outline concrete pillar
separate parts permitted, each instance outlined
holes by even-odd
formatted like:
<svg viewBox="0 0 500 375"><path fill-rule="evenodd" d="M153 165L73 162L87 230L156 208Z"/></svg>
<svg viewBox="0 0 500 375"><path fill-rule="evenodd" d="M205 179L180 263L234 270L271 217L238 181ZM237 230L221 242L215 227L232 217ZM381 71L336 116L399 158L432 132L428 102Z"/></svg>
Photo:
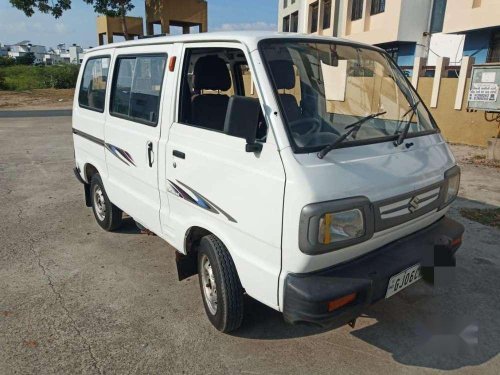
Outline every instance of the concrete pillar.
<svg viewBox="0 0 500 375"><path fill-rule="evenodd" d="M419 77L422 75L424 66L426 61L426 58L420 57L415 57L414 61L412 78L411 81L413 86L416 91L418 87Z"/></svg>
<svg viewBox="0 0 500 375"><path fill-rule="evenodd" d="M445 67L449 64L449 58L445 57L439 57L436 63L436 68L433 83L432 93L430 105L432 109L437 107L440 88L441 79L446 73Z"/></svg>
<svg viewBox="0 0 500 375"><path fill-rule="evenodd" d="M370 26L371 8L371 0L366 0L365 3L365 7L363 13L364 30L365 32L370 30Z"/></svg>
<svg viewBox="0 0 500 375"><path fill-rule="evenodd" d="M462 108L463 99L465 91L467 80L470 76L473 64L476 58L468 56L463 56L462 59L460 73L458 80L457 89L454 108L456 110L461 110Z"/></svg>

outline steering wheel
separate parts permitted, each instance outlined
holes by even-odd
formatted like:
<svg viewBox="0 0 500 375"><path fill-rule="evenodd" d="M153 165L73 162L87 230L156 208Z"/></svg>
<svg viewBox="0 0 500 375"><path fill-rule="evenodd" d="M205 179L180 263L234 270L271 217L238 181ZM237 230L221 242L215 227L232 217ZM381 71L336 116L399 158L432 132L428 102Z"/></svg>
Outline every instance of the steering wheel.
<svg viewBox="0 0 500 375"><path fill-rule="evenodd" d="M319 132L321 128L321 123L318 119L310 117L311 118L303 118L296 120L292 121L289 123L291 131L301 136L301 137L308 136L315 134Z"/></svg>

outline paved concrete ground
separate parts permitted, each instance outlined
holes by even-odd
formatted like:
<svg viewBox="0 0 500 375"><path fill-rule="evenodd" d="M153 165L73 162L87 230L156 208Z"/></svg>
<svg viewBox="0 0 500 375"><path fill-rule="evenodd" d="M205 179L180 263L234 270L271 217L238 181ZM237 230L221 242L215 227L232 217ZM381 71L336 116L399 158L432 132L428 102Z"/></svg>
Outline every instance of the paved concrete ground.
<svg viewBox="0 0 500 375"><path fill-rule="evenodd" d="M458 217L456 208L462 205L500 206L500 171L467 165L463 169L463 184L466 197L456 202L452 215L465 224L467 229L464 245L458 256L457 281L455 287L432 289L422 283L372 307L353 329L346 327L335 330L288 326L282 320L280 314L250 299L246 303L246 317L242 329L233 335L220 334L213 329L205 317L196 278L177 282L173 250L159 238L139 234L131 222L118 233L105 233L95 223L91 211L84 206L82 188L72 174L73 160L69 117L0 119L0 374L107 373L233 373L256 374L409 373L454 370L464 373L498 374L500 370L500 292L500 231ZM441 336L432 336L432 322L439 322ZM463 338L447 334L458 326Z"/></svg>

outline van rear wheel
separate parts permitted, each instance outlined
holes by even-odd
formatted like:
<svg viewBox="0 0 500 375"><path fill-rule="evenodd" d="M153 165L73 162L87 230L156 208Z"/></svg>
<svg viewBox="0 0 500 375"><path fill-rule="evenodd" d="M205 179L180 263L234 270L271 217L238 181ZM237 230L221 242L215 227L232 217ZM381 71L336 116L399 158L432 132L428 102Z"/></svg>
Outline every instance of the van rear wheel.
<svg viewBox="0 0 500 375"><path fill-rule="evenodd" d="M107 195L99 174L93 174L91 181L91 186L90 190L91 194L91 202L94 215L98 224L106 231L112 231L120 227L122 223L122 212L119 208L112 204Z"/></svg>
<svg viewBox="0 0 500 375"><path fill-rule="evenodd" d="M227 249L221 241L215 235L207 235L201 239L198 251L198 270L199 282L203 301L206 313L211 323L221 332L230 332L238 329L241 325L243 318L243 290L233 261Z"/></svg>

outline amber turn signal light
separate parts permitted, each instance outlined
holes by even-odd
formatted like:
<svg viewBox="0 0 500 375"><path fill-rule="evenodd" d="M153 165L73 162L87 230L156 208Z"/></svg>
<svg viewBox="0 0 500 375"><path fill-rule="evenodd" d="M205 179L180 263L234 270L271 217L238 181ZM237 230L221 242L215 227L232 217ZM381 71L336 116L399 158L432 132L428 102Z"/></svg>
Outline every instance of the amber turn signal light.
<svg viewBox="0 0 500 375"><path fill-rule="evenodd" d="M172 72L174 71L176 62L176 56L172 56L169 61L169 71Z"/></svg>
<svg viewBox="0 0 500 375"><path fill-rule="evenodd" d="M328 311L331 312L335 310L348 304L356 299L357 293L353 293L342 297L328 302Z"/></svg>

